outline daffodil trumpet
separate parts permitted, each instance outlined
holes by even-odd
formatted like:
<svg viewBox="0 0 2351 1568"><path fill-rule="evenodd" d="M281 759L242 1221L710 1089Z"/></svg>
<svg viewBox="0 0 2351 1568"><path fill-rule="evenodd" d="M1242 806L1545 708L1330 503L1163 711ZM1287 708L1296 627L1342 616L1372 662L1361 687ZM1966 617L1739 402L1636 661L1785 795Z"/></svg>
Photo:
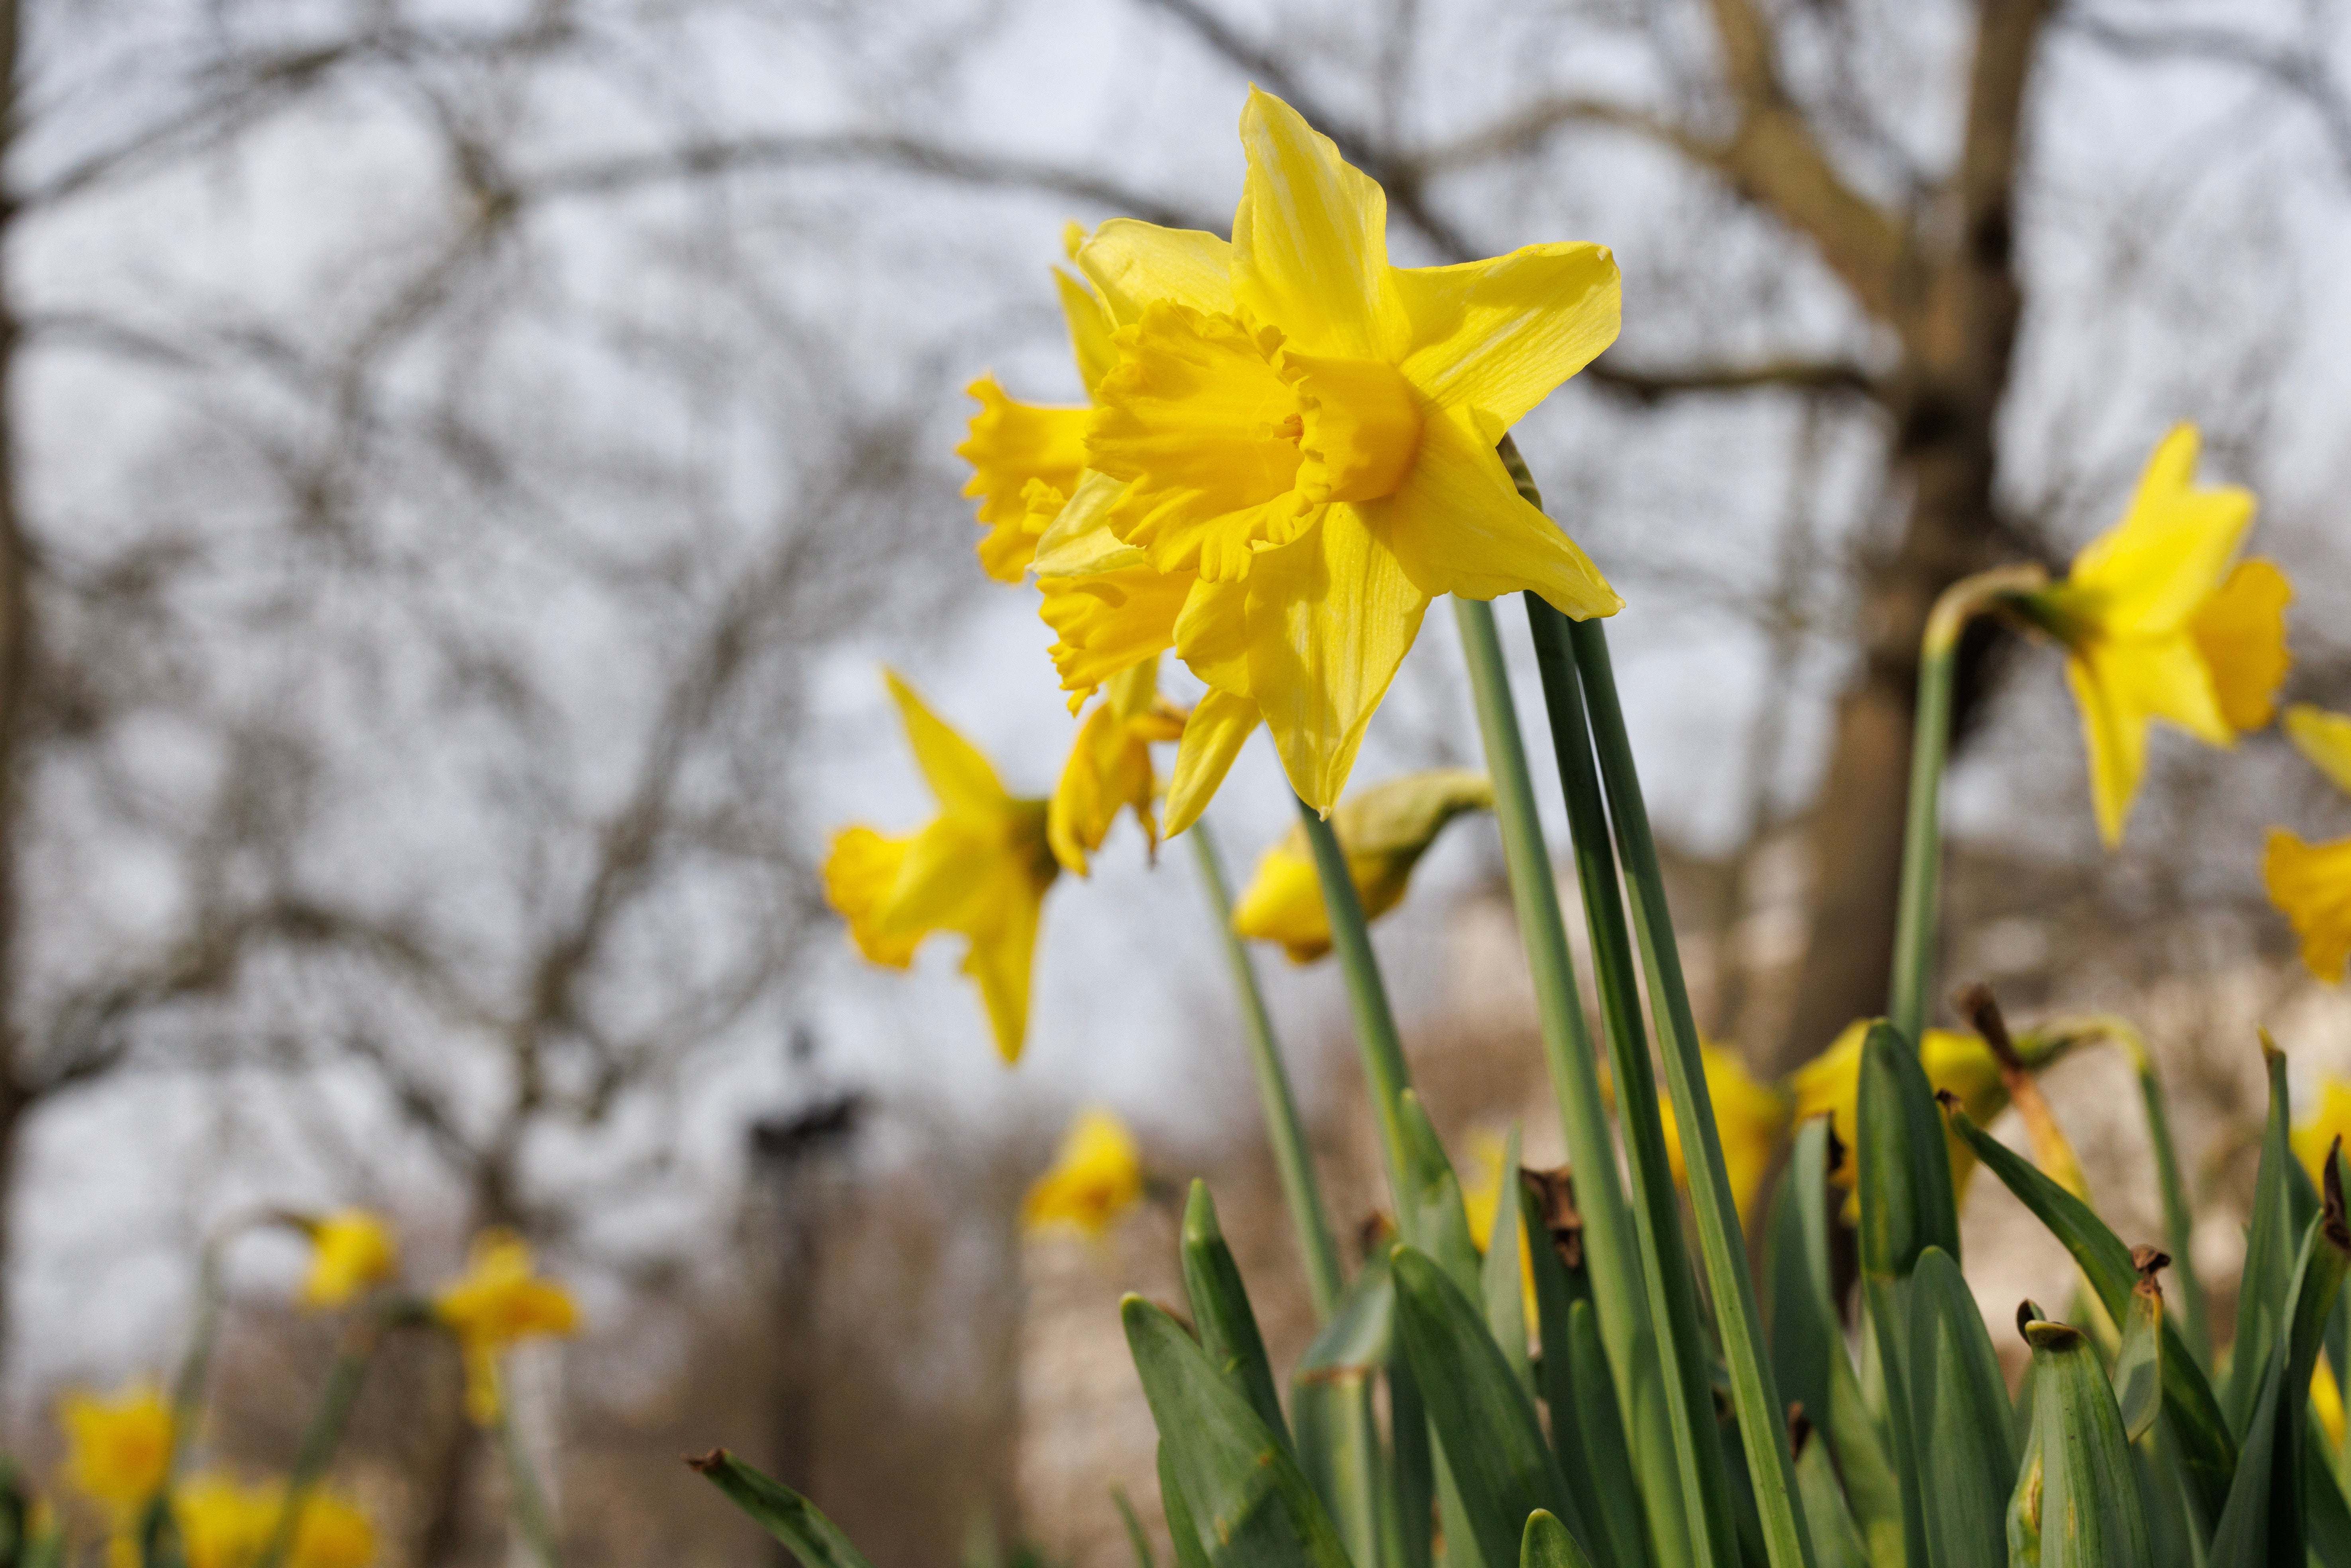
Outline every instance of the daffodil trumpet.
<svg viewBox="0 0 2351 1568"><path fill-rule="evenodd" d="M1328 1322L1344 1283L1340 1259L1293 1090L1249 952L1235 928L1231 896L1214 835L1205 817L1196 821L1188 833L1209 909L1233 982L1255 1086L1318 1323Z"/></svg>
<svg viewBox="0 0 2351 1568"><path fill-rule="evenodd" d="M1932 607L1922 641L1912 744L1888 1019L1915 1050L1923 1038L1936 941L1941 852L1940 793L1948 759L1959 646L1968 624L1978 616L1999 608L2021 609L2048 581L2046 570L2035 562L1997 568L1964 578L1945 590Z"/></svg>

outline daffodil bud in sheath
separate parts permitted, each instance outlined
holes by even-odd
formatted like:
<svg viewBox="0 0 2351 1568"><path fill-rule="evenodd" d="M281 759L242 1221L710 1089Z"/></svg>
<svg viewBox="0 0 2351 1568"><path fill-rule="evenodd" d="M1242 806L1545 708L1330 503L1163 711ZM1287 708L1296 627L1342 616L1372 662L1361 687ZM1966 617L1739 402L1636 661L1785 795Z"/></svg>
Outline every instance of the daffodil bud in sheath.
<svg viewBox="0 0 2351 1568"><path fill-rule="evenodd" d="M1467 811L1492 809L1492 789L1486 774L1466 769L1438 769L1406 775L1369 788L1340 805L1331 820L1367 918L1375 919L1402 902L1412 871L1447 823ZM1293 963L1308 963L1330 950L1331 934L1315 867L1302 827L1295 827L1261 858L1254 877L1235 905L1232 928L1243 937L1281 943Z"/></svg>

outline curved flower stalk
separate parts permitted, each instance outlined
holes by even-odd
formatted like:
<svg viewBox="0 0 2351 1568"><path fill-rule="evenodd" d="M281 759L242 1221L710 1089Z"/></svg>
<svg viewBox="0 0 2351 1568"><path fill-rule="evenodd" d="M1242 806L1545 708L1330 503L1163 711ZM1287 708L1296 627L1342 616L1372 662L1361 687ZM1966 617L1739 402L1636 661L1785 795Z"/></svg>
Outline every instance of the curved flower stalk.
<svg viewBox="0 0 2351 1568"><path fill-rule="evenodd" d="M2274 714L2274 695L2289 666L2283 622L2292 585L2268 560L2234 559L2257 507L2253 495L2239 487L2198 488L2192 484L2200 444L2195 426L2182 423L2168 434L2151 455L2123 519L2077 554L2067 578L2023 598L2022 612L2068 650L2067 676L2081 711L2099 831L2109 847L2118 843L2144 768L2148 725L2161 718L2214 747L2231 747L2238 734L2268 725Z"/></svg>
<svg viewBox="0 0 2351 1568"><path fill-rule="evenodd" d="M1089 855L1098 850L1122 810L1131 810L1155 854L1160 834L1154 813L1158 781L1150 751L1151 744L1180 740L1185 727L1185 714L1160 696L1157 688L1158 660L1155 655L1113 676L1102 699L1084 719L1048 807L1048 841L1056 862L1064 869L1082 877L1089 873Z"/></svg>
<svg viewBox="0 0 2351 1568"><path fill-rule="evenodd" d="M397 1245L381 1219L368 1210L350 1207L320 1218L297 1218L292 1221L307 1234L313 1247L312 1261L300 1294L300 1304L308 1310L325 1311L342 1307L371 1288L392 1278L398 1266Z"/></svg>
<svg viewBox="0 0 2351 1568"><path fill-rule="evenodd" d="M1494 793L1486 774L1450 768L1411 774L1374 785L1343 802L1330 818L1368 921L1375 920L1401 903L1415 868L1446 825L1466 812L1492 810ZM1328 954L1332 942L1328 915L1306 831L1300 823L1265 853L1233 911L1233 930L1245 938L1280 943L1291 963L1305 964Z"/></svg>
<svg viewBox="0 0 2351 1568"><path fill-rule="evenodd" d="M893 672L884 674L919 768L940 807L940 814L915 833L892 838L860 824L834 833L823 871L827 898L846 919L852 942L868 960L889 967L907 967L922 940L940 931L960 934L969 944L963 968L980 991L1001 1056L1017 1061L1025 1037L1033 952L1043 898L1061 869L1049 841L1049 802L1008 795L983 754L937 717Z"/></svg>
<svg viewBox="0 0 2351 1568"><path fill-rule="evenodd" d="M992 375L982 375L965 390L982 405L969 423L967 439L956 449L975 469L963 494L980 498L977 520L987 530L976 552L987 575L1010 584L1023 580L1045 528L1077 488L1084 467L1086 430L1091 406L1031 405L1010 399ZM1052 270L1082 382L1090 397L1115 359L1107 313L1086 286L1057 267ZM1064 231L1065 246L1073 256L1084 235L1081 226L1071 223Z"/></svg>
<svg viewBox="0 0 2351 1568"><path fill-rule="evenodd" d="M1106 1110L1091 1109L1081 1113L1068 1128L1053 1166L1032 1184L1023 1203L1023 1226L1032 1231L1071 1228L1096 1240L1107 1235L1118 1218L1142 1197L1144 1184L1138 1145L1123 1123Z"/></svg>
<svg viewBox="0 0 2351 1568"><path fill-rule="evenodd" d="M2313 844L2283 828L2273 828L2268 837L2262 871L2272 902L2286 915L2301 940L2304 961L2314 977L2330 983L2339 982L2351 957L2351 838ZM2351 794L2351 717L2298 704L2286 714L2285 727L2297 748L2337 786Z"/></svg>
<svg viewBox="0 0 2351 1568"><path fill-rule="evenodd" d="M1253 89L1240 121L1248 170L1232 241L1121 219L1102 225L1075 257L1113 322L1117 363L1096 384L1083 460L1103 481L1084 483L1042 538L1037 564L1065 686L1081 691L1128 662L1171 646L1211 689L1187 728L1170 799L1168 831L1189 825L1249 732L1266 724L1299 796L1325 813L1338 801L1364 733L1434 596L1535 592L1574 618L1612 614L1623 602L1583 551L1519 495L1493 446L1509 427L1614 339L1621 290L1613 257L1598 245L1536 245L1492 260L1437 268L1396 268L1386 262L1384 194L1284 102Z"/></svg>
<svg viewBox="0 0 2351 1568"><path fill-rule="evenodd" d="M492 1426L504 1419L497 1359L516 1343L531 1337L571 1335L579 1325L578 1308L565 1287L535 1274L531 1249L521 1239L507 1231L492 1229L475 1239L465 1274L434 1296L434 1320L456 1338L465 1358L467 1414L480 1426Z"/></svg>

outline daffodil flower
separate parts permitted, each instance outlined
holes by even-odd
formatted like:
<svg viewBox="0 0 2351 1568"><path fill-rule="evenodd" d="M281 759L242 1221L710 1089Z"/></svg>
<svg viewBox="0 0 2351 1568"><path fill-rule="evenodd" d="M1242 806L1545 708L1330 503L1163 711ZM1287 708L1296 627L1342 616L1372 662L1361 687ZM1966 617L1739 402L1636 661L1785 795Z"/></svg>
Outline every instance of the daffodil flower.
<svg viewBox="0 0 2351 1568"><path fill-rule="evenodd" d="M67 1473L73 1487L126 1521L161 1491L167 1476L172 1443L173 1416L160 1390L151 1384L138 1383L120 1390L110 1399L77 1391L67 1394L60 1403L59 1419L68 1441Z"/></svg>
<svg viewBox="0 0 2351 1568"><path fill-rule="evenodd" d="M2285 915L2301 938L2304 961L2313 975L2328 983L2339 982L2351 957L2351 838L2314 845L2281 827L2270 831L2263 859L2263 878L2273 903ZM2351 717L2297 704L2285 715L2285 727L2292 741L2316 768L2345 791L2351 794Z"/></svg>
<svg viewBox="0 0 2351 1568"><path fill-rule="evenodd" d="M1752 1078L1738 1052L1709 1041L1700 1043L1705 1082L1736 1207L1743 1225L1749 1220L1775 1160L1791 1119L1788 1096ZM1667 1153L1673 1179L1686 1190L1687 1176L1674 1107L1661 1087L1660 1103Z"/></svg>
<svg viewBox="0 0 2351 1568"><path fill-rule="evenodd" d="M1870 1019L1851 1023L1823 1053L1799 1068L1787 1079L1798 1124L1825 1113L1831 1116L1833 1133L1848 1155L1832 1174L1839 1185L1852 1190L1856 1176L1851 1152L1856 1147L1859 1075ZM1928 1028L1925 1035L1919 1061L1933 1089L1955 1095L1971 1120L1985 1125L2008 1107L2009 1096L1998 1060L1985 1041L1972 1035ZM1955 1134L1946 1131L1955 1191L1963 1197L1976 1163L1971 1149ZM1848 1218L1856 1211L1848 1204Z"/></svg>
<svg viewBox="0 0 2351 1568"><path fill-rule="evenodd" d="M1493 809L1492 786L1485 774L1463 769L1436 769L1384 781L1342 802L1331 818L1367 919L1375 919L1401 903L1412 872L1446 824L1467 811ZM1292 963L1305 964L1330 951L1331 933L1315 864L1301 825L1266 852L1234 909L1233 930L1244 938L1281 943Z"/></svg>
<svg viewBox="0 0 2351 1568"><path fill-rule="evenodd" d="M1399 269L1386 261L1384 194L1285 103L1253 89L1240 122L1248 171L1231 239L1114 219L1079 247L1076 263L1113 321L1117 363L1094 387L1082 484L1047 534L1039 566L1067 685L1100 681L1112 659L1171 646L1212 689L1187 726L1168 805L1170 834L1193 821L1248 735L1265 723L1300 796L1326 812L1338 801L1366 728L1436 594L1486 598L1529 590L1575 618L1612 614L1623 602L1580 549L1518 493L1493 447L1509 427L1614 339L1621 291L1614 258L1598 245L1544 245L1458 267ZM1095 603L1081 616L1082 587L1041 560L1056 536L1099 529L1124 551L1097 550Z"/></svg>
<svg viewBox="0 0 2351 1568"><path fill-rule="evenodd" d="M1088 857L1101 845L1121 810L1131 810L1155 852L1159 834L1154 813L1156 778L1149 747L1153 743L1178 740L1185 726L1183 713L1159 697L1156 657L1125 670L1112 679L1103 699L1083 721L1048 809L1048 838L1055 858L1063 868L1081 876L1088 874Z"/></svg>
<svg viewBox="0 0 2351 1568"><path fill-rule="evenodd" d="M1029 1187L1023 1206L1023 1225L1031 1232L1068 1227L1096 1239L1105 1236L1119 1217L1140 1198L1144 1186L1137 1143L1122 1121L1106 1111L1093 1109L1081 1113L1067 1131L1054 1164Z"/></svg>
<svg viewBox="0 0 2351 1568"><path fill-rule="evenodd" d="M264 1554L288 1497L284 1482L243 1483L224 1475L195 1477L174 1492L171 1509L180 1534L186 1568L254 1568ZM375 1553L374 1531L366 1515L350 1502L329 1492L315 1491L308 1496L286 1560L288 1568L365 1568Z"/></svg>
<svg viewBox="0 0 2351 1568"><path fill-rule="evenodd" d="M834 834L823 872L828 899L847 922L852 941L870 962L905 968L924 938L938 931L963 935L969 944L963 968L980 991L999 1051L1008 1062L1018 1059L1025 1037L1032 957L1043 896L1061 870L1049 840L1049 802L1008 795L984 755L936 716L898 676L884 673L919 769L940 806L940 814L915 833L893 839L862 825Z"/></svg>
<svg viewBox="0 0 2351 1568"><path fill-rule="evenodd" d="M2320 1078L2315 1106L2289 1130L2289 1143L2293 1152L2304 1166L2314 1185L2323 1185L2325 1158L2338 1137L2351 1144L2351 1081L2329 1072Z"/></svg>
<svg viewBox="0 0 2351 1568"><path fill-rule="evenodd" d="M2266 724L2288 664L2283 615L2292 590L2281 571L2264 560L2231 565L2255 514L2255 498L2241 487L2198 488L2192 485L2200 444L2194 426L2182 423L2168 434L2152 455L2124 518L2078 553L2066 580L2026 598L2024 612L2068 650L2067 676L2082 716L2090 761L2095 810L2104 841L2116 845L2144 770L2148 723L2161 717L2213 747L2231 747L2239 732Z"/></svg>
<svg viewBox="0 0 2351 1568"><path fill-rule="evenodd" d="M313 1248L312 1262L302 1290L301 1304L315 1311L340 1308L367 1289L390 1278L397 1267L397 1246L381 1218L368 1211L354 1207L304 1225Z"/></svg>
<svg viewBox="0 0 2351 1568"><path fill-rule="evenodd" d="M1031 405L1010 399L992 375L983 375L966 389L982 406L969 422L967 439L956 449L975 469L963 494L981 498L977 520L988 530L976 548L983 568L993 578L1016 584L1023 580L1042 533L1076 489L1085 465L1085 436L1092 406ZM1108 316L1087 286L1056 267L1053 274L1083 384L1090 395L1115 361ZM1066 246L1074 253L1084 231L1072 224L1065 233Z"/></svg>
<svg viewBox="0 0 2351 1568"><path fill-rule="evenodd" d="M571 1335L578 1327L578 1308L564 1286L536 1275L529 1246L511 1232L494 1228L475 1239L465 1274L434 1297L434 1318L455 1337L465 1358L467 1414L479 1425L489 1426L497 1420L501 1406L497 1358L508 1348L526 1338Z"/></svg>

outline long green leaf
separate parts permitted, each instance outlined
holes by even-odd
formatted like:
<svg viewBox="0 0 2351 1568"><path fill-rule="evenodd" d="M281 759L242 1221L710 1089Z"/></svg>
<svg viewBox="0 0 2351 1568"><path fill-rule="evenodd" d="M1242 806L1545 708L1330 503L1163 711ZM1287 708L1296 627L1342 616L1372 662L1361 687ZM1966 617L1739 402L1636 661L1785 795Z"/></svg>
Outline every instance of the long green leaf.
<svg viewBox="0 0 2351 1568"><path fill-rule="evenodd" d="M1123 1487L1113 1485L1111 1490L1113 1503L1120 1515L1135 1563L1135 1568L1159 1568L1150 1539L1134 1505Z"/></svg>
<svg viewBox="0 0 2351 1568"><path fill-rule="evenodd" d="M1591 1568L1591 1563L1563 1524L1549 1512L1538 1510L1529 1516L1523 1534L1519 1568Z"/></svg>
<svg viewBox="0 0 2351 1568"><path fill-rule="evenodd" d="M1459 1182L1416 1092L1405 1091L1399 1100L1398 1117L1404 1162L1404 1188L1399 1194L1399 1223L1405 1241L1437 1260L1465 1292L1475 1298L1479 1292L1479 1258L1469 1228Z"/></svg>
<svg viewBox="0 0 2351 1568"><path fill-rule="evenodd" d="M1526 1281L1521 1272L1523 1220L1517 1197L1520 1149L1520 1129L1513 1123L1507 1134L1503 1164L1496 1196L1496 1207L1480 1270L1480 1289L1489 1332L1517 1376L1531 1394L1536 1392L1530 1357L1525 1303Z"/></svg>
<svg viewBox="0 0 2351 1568"><path fill-rule="evenodd" d="M1907 1353L1917 1453L1926 1458L1932 1479L1921 1489L1935 1568L2002 1568L2008 1556L2001 1516L2018 1478L2006 1386L1976 1299L1948 1254L1932 1246L1922 1253L1907 1285L1910 1312Z"/></svg>
<svg viewBox="0 0 2351 1568"><path fill-rule="evenodd" d="M2263 1040L2269 1091L2269 1103L2241 1275L2229 1375L2221 1391L2221 1405L2232 1435L2243 1443L2291 1301L2288 1291L2314 1204L2297 1204L2291 1176L2300 1168L2290 1146L2291 1111L2284 1057Z"/></svg>
<svg viewBox="0 0 2351 1568"><path fill-rule="evenodd" d="M1379 1563L1396 1568L1397 1545L1387 1456L1378 1437L1373 1388L1394 1353L1394 1292L1386 1249L1378 1248L1339 1299L1328 1322L1303 1356L1292 1381L1291 1406L1301 1463L1337 1526L1352 1560L1362 1565Z"/></svg>
<svg viewBox="0 0 2351 1568"><path fill-rule="evenodd" d="M2026 1508L2038 1525L2038 1568L2150 1568L2151 1552L2130 1451L2108 1379L2087 1336L2065 1324L2032 1321L2023 1326L2034 1358L2038 1472L2028 1471L2019 1487L2038 1490Z"/></svg>
<svg viewBox="0 0 2351 1568"><path fill-rule="evenodd" d="M1978 1126L1962 1111L1952 1111L1949 1122L1986 1166L2067 1249L2111 1317L2123 1321L2138 1275L2132 1252L2086 1205ZM2236 1444L2202 1371L2178 1339L2176 1325L2165 1319L2160 1372L2167 1424L2202 1520L2216 1521L2226 1502L2237 1458Z"/></svg>
<svg viewBox="0 0 2351 1568"><path fill-rule="evenodd" d="M1326 1510L1285 1446L1180 1325L1167 1312L1132 1294L1122 1302L1122 1320L1166 1458L1214 1568L1350 1568L1349 1560Z"/></svg>
<svg viewBox="0 0 2351 1568"><path fill-rule="evenodd" d="M1830 1132L1828 1117L1814 1117L1798 1131L1772 1199L1765 1232L1764 1266L1772 1358L1780 1392L1815 1422L1824 1420L1829 1406L1830 1357L1844 1354L1832 1293L1827 1172Z"/></svg>
<svg viewBox="0 0 2351 1568"><path fill-rule="evenodd" d="M2152 1431L2161 1412L2161 1358L2165 1316L2162 1295L2156 1276L2167 1256L2143 1249L2139 1255L2141 1277L2135 1288L2111 1375L2127 1437L2136 1444Z"/></svg>
<svg viewBox="0 0 2351 1568"><path fill-rule="evenodd" d="M1395 1520L1393 1556L1405 1568L1431 1568L1436 1522L1434 1460L1426 1407L1403 1347L1398 1343L1388 1365L1392 1443L1390 1495Z"/></svg>
<svg viewBox="0 0 2351 1568"><path fill-rule="evenodd" d="M870 1568L866 1559L831 1521L799 1493L740 1461L722 1448L688 1463L791 1552L804 1568Z"/></svg>
<svg viewBox="0 0 2351 1568"><path fill-rule="evenodd" d="M1205 1183L1196 1179L1191 1186L1182 1224L1180 1249L1183 1275L1201 1349L1285 1446L1290 1439L1270 1364L1238 1268L1223 1237L1213 1201Z"/></svg>
<svg viewBox="0 0 2351 1568"><path fill-rule="evenodd" d="M1209 1558L1195 1520L1185 1499L1180 1480L1173 1468L1168 1444L1163 1439L1156 1449L1156 1463L1161 1487L1163 1513L1170 1533L1177 1568L1209 1568Z"/></svg>
<svg viewBox="0 0 2351 1568"><path fill-rule="evenodd" d="M1581 1517L1544 1438L1531 1400L1491 1338L1476 1307L1435 1262L1414 1249L1399 1248L1393 1258L1399 1333L1427 1406L1429 1419L1481 1558L1489 1564L1510 1562L1527 1515L1540 1508L1558 1515L1604 1568L1614 1563Z"/></svg>
<svg viewBox="0 0 2351 1568"><path fill-rule="evenodd" d="M1940 1248L1956 1261L1959 1254L1956 1207L1940 1115L1916 1049L1883 1020L1871 1025L1865 1040L1859 1078L1856 1161L1860 1204L1859 1247L1863 1271L1891 1282L1907 1279L1920 1254L1929 1248Z"/></svg>
<svg viewBox="0 0 2351 1568"><path fill-rule="evenodd" d="M1573 1205L1571 1187L1552 1196L1550 1186L1568 1181L1562 1173L1540 1173L1516 1183L1530 1243L1541 1336L1540 1394L1549 1408L1552 1445L1582 1518L1598 1522L1608 1534L1611 1552L1620 1568L1646 1568L1647 1553L1641 1516L1641 1499L1593 1302L1587 1289L1579 1294L1581 1268L1571 1273L1552 1239L1546 1201ZM1568 1236L1580 1247L1580 1232L1569 1231Z"/></svg>
<svg viewBox="0 0 2351 1568"><path fill-rule="evenodd" d="M1832 1462L1827 1445L1806 1421L1799 1425L1793 1440L1798 1482L1819 1568L1869 1568L1871 1561Z"/></svg>

